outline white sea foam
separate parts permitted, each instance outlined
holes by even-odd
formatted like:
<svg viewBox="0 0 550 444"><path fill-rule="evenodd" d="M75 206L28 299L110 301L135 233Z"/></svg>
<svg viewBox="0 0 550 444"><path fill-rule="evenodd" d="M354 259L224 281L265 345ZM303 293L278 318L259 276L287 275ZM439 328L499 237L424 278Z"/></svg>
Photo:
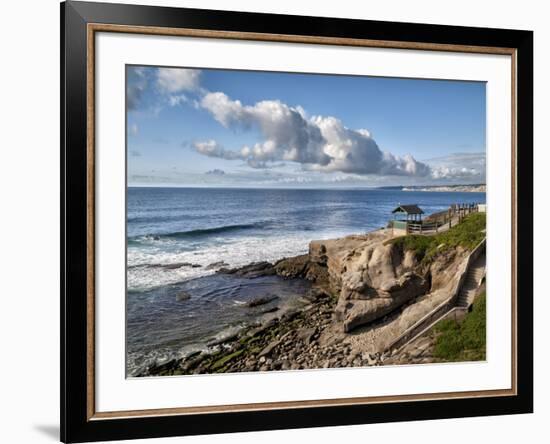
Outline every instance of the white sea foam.
<svg viewBox="0 0 550 444"><path fill-rule="evenodd" d="M306 253L311 239L311 233L302 233L293 235L286 235L278 237L256 237L225 239L192 251L172 251L159 248L146 249L129 247L128 252L128 291L141 291L172 284L215 273L216 268L208 268L212 264L222 262L229 267L239 267L253 262L266 261L274 261L282 258ZM331 238L343 235L343 233L321 233L314 238ZM186 265L173 269L162 267L170 264L195 264L195 269L190 265Z"/></svg>

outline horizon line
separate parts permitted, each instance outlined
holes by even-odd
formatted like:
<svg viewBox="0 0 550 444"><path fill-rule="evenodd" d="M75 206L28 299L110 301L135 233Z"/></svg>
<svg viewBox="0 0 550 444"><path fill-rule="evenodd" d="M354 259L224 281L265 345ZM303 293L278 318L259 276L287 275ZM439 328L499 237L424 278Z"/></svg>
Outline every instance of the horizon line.
<svg viewBox="0 0 550 444"><path fill-rule="evenodd" d="M219 185L195 185L163 184L127 184L127 188L176 188L199 189L260 189L277 190L281 189L294 190L386 190L390 188L412 188L459 187L465 187L488 186L484 183L476 183L474 184L452 184L430 185L392 185L370 186L343 186L339 187L307 186L294 187L290 186L265 186Z"/></svg>

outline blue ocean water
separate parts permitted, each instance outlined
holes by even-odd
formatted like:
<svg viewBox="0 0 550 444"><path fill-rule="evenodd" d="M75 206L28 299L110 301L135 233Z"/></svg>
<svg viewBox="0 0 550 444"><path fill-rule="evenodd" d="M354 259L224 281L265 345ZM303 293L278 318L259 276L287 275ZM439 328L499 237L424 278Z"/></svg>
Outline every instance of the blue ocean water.
<svg viewBox="0 0 550 444"><path fill-rule="evenodd" d="M127 198L127 284L127 338L129 375L153 359L161 360L204 347L214 337L255 320L262 313L241 309L247 299L275 292L279 297L278 306L291 304L295 297L303 292L303 283L284 281L271 277L251 281L214 274L221 266L233 267L264 260L270 261L307 252L309 242L314 239L326 239L367 232L385 226L391 217L391 210L399 204L417 204L428 214L447 209L452 203L485 203L485 193L396 191L392 190L220 189L210 188L129 188ZM183 291L192 296L189 300L177 301L177 296Z"/></svg>

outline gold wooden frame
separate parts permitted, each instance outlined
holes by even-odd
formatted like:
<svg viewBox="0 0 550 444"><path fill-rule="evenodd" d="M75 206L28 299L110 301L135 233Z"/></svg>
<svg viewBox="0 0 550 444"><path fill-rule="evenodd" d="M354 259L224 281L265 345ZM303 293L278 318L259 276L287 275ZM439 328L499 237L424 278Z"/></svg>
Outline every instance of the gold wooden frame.
<svg viewBox="0 0 550 444"><path fill-rule="evenodd" d="M517 391L517 185L517 139L516 98L517 92L516 72L517 49L511 48L376 40L240 32L123 25L91 23L87 25L87 252L87 421L156 416L198 414L320 407L398 402L488 397L517 396ZM95 36L96 32L102 32L243 40L365 47L507 55L511 57L511 102L512 132L511 136L512 162L512 262L511 266L512 288L512 361L511 388L507 389L383 396L364 397L241 404L101 412L95 411L95 227Z"/></svg>

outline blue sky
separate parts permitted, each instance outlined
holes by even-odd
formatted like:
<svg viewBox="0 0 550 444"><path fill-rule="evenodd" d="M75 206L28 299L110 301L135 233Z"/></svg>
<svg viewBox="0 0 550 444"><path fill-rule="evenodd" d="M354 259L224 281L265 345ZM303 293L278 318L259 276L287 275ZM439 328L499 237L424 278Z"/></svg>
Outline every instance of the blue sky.
<svg viewBox="0 0 550 444"><path fill-rule="evenodd" d="M468 82L284 73L128 66L127 72L128 184L135 185L289 187L324 187L467 183L485 183L485 83Z"/></svg>

